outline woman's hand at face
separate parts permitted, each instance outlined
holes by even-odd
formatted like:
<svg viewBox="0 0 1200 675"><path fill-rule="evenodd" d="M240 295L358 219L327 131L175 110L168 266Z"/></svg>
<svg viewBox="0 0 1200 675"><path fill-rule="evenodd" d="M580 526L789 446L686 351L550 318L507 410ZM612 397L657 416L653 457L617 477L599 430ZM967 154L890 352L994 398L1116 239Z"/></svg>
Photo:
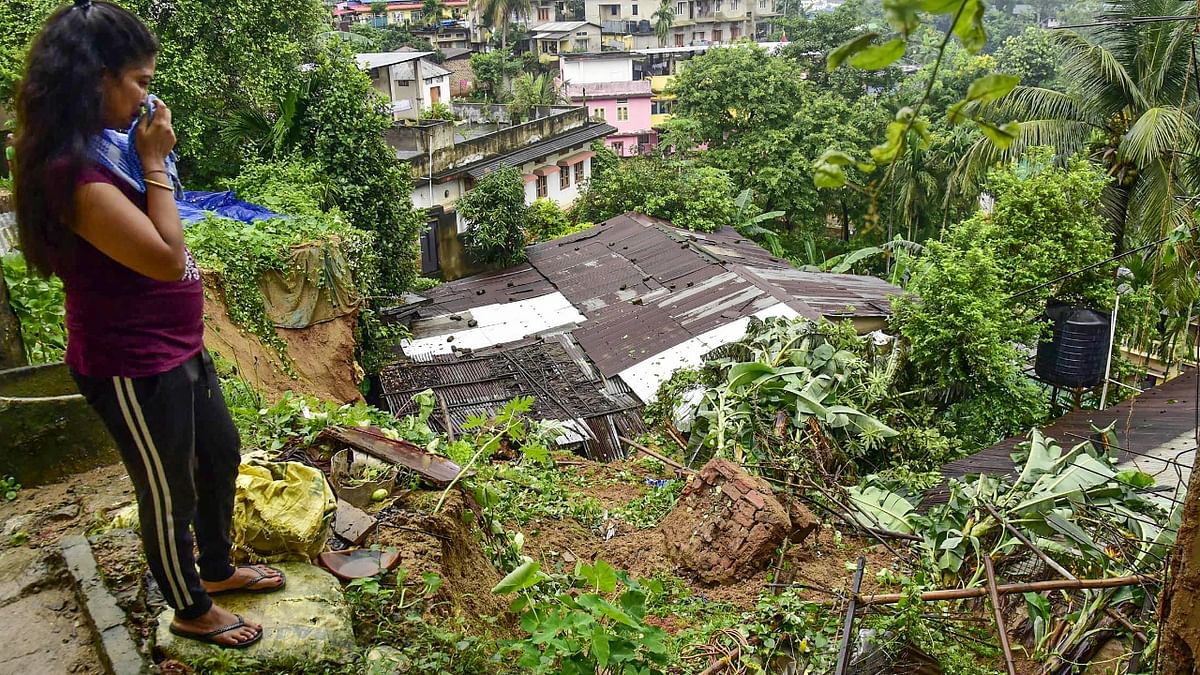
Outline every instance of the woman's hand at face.
<svg viewBox="0 0 1200 675"><path fill-rule="evenodd" d="M176 138L172 125L172 112L162 101L158 100L152 117L148 114L142 116L135 130L135 145L145 169L162 168L166 158L173 149L176 143Z"/></svg>

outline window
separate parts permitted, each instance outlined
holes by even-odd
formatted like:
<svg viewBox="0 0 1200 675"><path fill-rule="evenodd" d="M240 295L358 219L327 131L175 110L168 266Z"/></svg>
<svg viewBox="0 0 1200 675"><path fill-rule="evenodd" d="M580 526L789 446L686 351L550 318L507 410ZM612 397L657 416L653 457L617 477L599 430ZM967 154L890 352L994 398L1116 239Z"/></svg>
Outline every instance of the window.
<svg viewBox="0 0 1200 675"><path fill-rule="evenodd" d="M539 7L537 11L538 13L538 20L542 22L550 22L550 8L541 8Z"/></svg>
<svg viewBox="0 0 1200 675"><path fill-rule="evenodd" d="M624 156L624 143L620 141L612 143L612 147L613 151L619 156Z"/></svg>
<svg viewBox="0 0 1200 675"><path fill-rule="evenodd" d="M536 181L536 198L546 198L548 193L548 182L546 176L538 175Z"/></svg>
<svg viewBox="0 0 1200 675"><path fill-rule="evenodd" d="M632 16L638 16L639 12L639 9L637 4L633 4L632 6L632 10L631 12Z"/></svg>
<svg viewBox="0 0 1200 675"><path fill-rule="evenodd" d="M687 6L686 2L677 2L677 15L682 18L685 18L687 13Z"/></svg>
<svg viewBox="0 0 1200 675"><path fill-rule="evenodd" d="M730 36L731 41L737 41L740 36L740 27L738 26L731 27Z"/></svg>
<svg viewBox="0 0 1200 675"><path fill-rule="evenodd" d="M722 38L722 30L718 29L713 29L712 34L712 38L713 42L720 42Z"/></svg>
<svg viewBox="0 0 1200 675"><path fill-rule="evenodd" d="M762 10L766 10L768 7L768 0L759 0L759 8Z"/></svg>
<svg viewBox="0 0 1200 675"><path fill-rule="evenodd" d="M618 16L619 12L619 5L612 5L609 7L610 11L610 16Z"/></svg>
<svg viewBox="0 0 1200 675"><path fill-rule="evenodd" d="M719 12L723 11L723 0L716 0L716 11Z"/></svg>
<svg viewBox="0 0 1200 675"><path fill-rule="evenodd" d="M606 120L605 108L592 108L592 117L597 120L602 121Z"/></svg>
<svg viewBox="0 0 1200 675"><path fill-rule="evenodd" d="M620 104L617 108L617 121L628 121L629 117L629 110L628 106L620 106Z"/></svg>
<svg viewBox="0 0 1200 675"><path fill-rule="evenodd" d="M569 167L561 167L559 172L560 176L560 190L567 190L571 184Z"/></svg>
<svg viewBox="0 0 1200 675"><path fill-rule="evenodd" d="M584 179L584 168L585 162L581 161L573 165L574 176L574 180L576 184L581 183Z"/></svg>
<svg viewBox="0 0 1200 675"><path fill-rule="evenodd" d="M652 114L657 115L661 115L670 114L670 100L656 100L652 102Z"/></svg>
<svg viewBox="0 0 1200 675"><path fill-rule="evenodd" d="M674 36L675 47L681 47L685 46L684 41L684 33L676 33Z"/></svg>

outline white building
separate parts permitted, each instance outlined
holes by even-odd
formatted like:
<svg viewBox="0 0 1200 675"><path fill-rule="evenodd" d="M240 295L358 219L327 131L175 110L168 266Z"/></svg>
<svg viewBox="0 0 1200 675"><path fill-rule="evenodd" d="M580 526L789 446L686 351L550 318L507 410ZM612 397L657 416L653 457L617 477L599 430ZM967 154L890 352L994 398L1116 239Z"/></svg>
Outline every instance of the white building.
<svg viewBox="0 0 1200 675"><path fill-rule="evenodd" d="M615 82L628 82L634 80L634 62L639 56L629 52L601 52L593 53L561 54L559 57L560 77L563 83L569 85Z"/></svg>
<svg viewBox="0 0 1200 675"><path fill-rule="evenodd" d="M432 56L432 52L414 52L365 53L357 55L358 66L370 75L374 87L390 102L395 121L419 119L421 112L428 112L434 103L449 104L451 100L450 81L450 72L427 58Z"/></svg>

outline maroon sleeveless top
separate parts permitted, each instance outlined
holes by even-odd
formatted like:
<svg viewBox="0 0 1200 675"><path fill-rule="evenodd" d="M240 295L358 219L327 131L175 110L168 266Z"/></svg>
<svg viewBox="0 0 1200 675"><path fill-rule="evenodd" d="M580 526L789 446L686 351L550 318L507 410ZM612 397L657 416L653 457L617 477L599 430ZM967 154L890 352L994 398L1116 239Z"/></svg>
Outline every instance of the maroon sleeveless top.
<svg viewBox="0 0 1200 675"><path fill-rule="evenodd" d="M187 262L185 274L181 281L163 282L149 278L117 262L74 233L76 247L69 264L56 262L54 272L63 279L66 298L67 347L65 361L77 373L92 377L145 377L160 374L172 369L196 355L203 348L203 290L198 269L190 252L186 252ZM83 168L76 184L105 183L114 185L145 213L147 208L146 197L106 168L96 165Z"/></svg>

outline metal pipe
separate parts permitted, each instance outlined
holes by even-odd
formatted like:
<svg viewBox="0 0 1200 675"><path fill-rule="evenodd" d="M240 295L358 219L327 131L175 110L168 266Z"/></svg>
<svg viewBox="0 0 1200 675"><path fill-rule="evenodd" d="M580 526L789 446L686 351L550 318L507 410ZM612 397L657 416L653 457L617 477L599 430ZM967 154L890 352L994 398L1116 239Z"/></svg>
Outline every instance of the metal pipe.
<svg viewBox="0 0 1200 675"><path fill-rule="evenodd" d="M1109 346L1106 362L1102 392L1099 408L1101 410L1105 410L1111 370L1112 359L1120 300L1120 295L1118 292L1111 315L1110 324Z"/></svg>

